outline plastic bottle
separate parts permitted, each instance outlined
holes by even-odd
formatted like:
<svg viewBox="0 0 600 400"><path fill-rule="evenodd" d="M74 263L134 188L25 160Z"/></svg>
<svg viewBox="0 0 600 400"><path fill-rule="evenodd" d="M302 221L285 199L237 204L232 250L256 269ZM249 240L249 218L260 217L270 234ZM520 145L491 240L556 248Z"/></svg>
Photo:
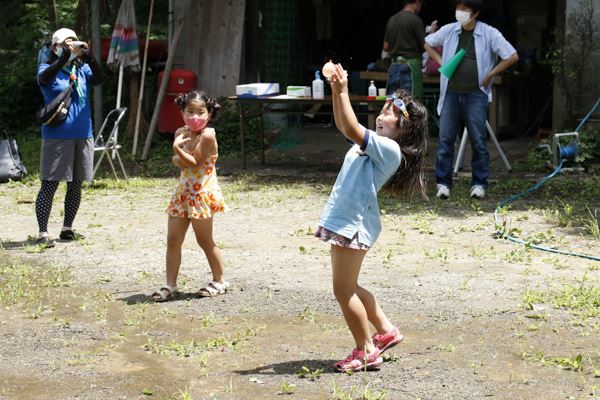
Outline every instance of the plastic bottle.
<svg viewBox="0 0 600 400"><path fill-rule="evenodd" d="M368 89L368 97L371 98L375 98L377 95L377 89L374 83L375 82L371 80L370 83L370 85Z"/></svg>
<svg viewBox="0 0 600 400"><path fill-rule="evenodd" d="M312 95L313 99L323 99L324 97L324 83L322 79L321 80L319 70L315 71L315 80L312 81Z"/></svg>

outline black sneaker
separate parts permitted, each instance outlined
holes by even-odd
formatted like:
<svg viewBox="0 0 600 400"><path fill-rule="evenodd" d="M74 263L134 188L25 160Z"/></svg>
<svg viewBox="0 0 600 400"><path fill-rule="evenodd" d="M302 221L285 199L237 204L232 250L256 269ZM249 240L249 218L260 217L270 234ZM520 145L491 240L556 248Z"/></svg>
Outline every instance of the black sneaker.
<svg viewBox="0 0 600 400"><path fill-rule="evenodd" d="M78 233L76 233L72 230L64 230L60 232L59 238L62 240L69 240L67 241L80 240L84 239L86 238L82 235Z"/></svg>
<svg viewBox="0 0 600 400"><path fill-rule="evenodd" d="M43 246L46 248L51 248L55 247L55 241L51 238L48 236L43 236L45 237L38 238L36 241L36 245Z"/></svg>

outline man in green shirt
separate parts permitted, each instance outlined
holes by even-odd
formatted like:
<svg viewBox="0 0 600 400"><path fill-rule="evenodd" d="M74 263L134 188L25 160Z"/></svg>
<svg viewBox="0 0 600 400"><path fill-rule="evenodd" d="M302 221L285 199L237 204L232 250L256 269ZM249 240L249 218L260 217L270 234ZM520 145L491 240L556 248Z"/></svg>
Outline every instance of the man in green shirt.
<svg viewBox="0 0 600 400"><path fill-rule="evenodd" d="M383 50L390 54L392 63L388 72L387 93L392 94L398 89L404 89L417 98L422 99L422 55L424 48L425 27L418 14L422 10L423 0L403 0L403 9L391 17L387 22L383 45Z"/></svg>

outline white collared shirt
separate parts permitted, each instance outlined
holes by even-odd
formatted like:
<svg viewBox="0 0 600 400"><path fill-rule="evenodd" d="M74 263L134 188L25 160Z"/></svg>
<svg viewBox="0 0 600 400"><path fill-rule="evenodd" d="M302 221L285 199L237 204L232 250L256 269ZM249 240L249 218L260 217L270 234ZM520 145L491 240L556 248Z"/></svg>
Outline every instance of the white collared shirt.
<svg viewBox="0 0 600 400"><path fill-rule="evenodd" d="M485 78L492 69L496 66L498 57L504 60L516 53L515 49L503 36L496 28L477 20L474 32L474 40L475 46L479 85L481 90L487 94L489 103L492 101L492 94L491 85L485 88L482 83ZM445 25L436 32L425 37L426 43L433 48L443 46L442 66L455 55L459 41L459 37L462 31L462 26L457 22ZM437 108L438 115L441 114L448 85L448 79L440 74L440 96Z"/></svg>

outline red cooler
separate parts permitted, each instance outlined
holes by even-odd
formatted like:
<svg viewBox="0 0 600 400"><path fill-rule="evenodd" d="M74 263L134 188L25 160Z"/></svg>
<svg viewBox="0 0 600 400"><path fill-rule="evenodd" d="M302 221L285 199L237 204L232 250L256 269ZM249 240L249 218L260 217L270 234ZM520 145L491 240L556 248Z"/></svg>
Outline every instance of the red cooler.
<svg viewBox="0 0 600 400"><path fill-rule="evenodd" d="M182 69L173 69L170 75L166 91L159 114L158 123L158 131L164 133L168 132L173 133L179 128L184 125L180 112L175 103L175 99L180 93L184 93L197 88L197 78L195 73L191 71ZM164 73L162 70L158 75L158 87L160 87Z"/></svg>

